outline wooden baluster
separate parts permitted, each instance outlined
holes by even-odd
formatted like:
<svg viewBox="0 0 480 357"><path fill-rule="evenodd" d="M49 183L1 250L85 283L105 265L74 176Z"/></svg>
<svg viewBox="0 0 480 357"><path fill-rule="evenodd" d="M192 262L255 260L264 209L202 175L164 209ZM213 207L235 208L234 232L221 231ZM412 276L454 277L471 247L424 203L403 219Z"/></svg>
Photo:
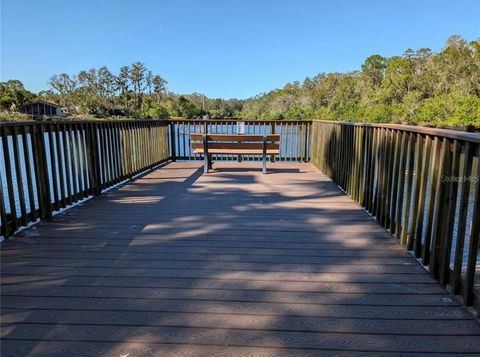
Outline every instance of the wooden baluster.
<svg viewBox="0 0 480 357"><path fill-rule="evenodd" d="M447 186L444 207L445 211L444 216L441 222L442 224L442 233L443 239L440 248L440 263L439 276L441 284L446 284L449 278L450 264L450 259L453 236L453 229L455 221L456 206L458 189L458 179L459 163L461 148L458 140L453 140L451 171L448 173L449 177L446 182Z"/></svg>
<svg viewBox="0 0 480 357"><path fill-rule="evenodd" d="M442 145L437 136L434 139L434 144L432 164L432 174L430 180L430 184L431 188L429 201L427 207L426 228L425 237L424 248L422 252L422 261L424 265L429 265L431 253L431 246L433 226L435 207L436 193L437 195L438 178L440 174L440 166L442 158L441 149Z"/></svg>
<svg viewBox="0 0 480 357"><path fill-rule="evenodd" d="M73 200L74 189L73 189L72 185L71 172L72 174L71 167L71 161L70 140L70 136L68 132L68 127L67 123L62 125L63 143L63 155L65 162L65 170L67 194L67 198L66 200L67 204L72 204Z"/></svg>
<svg viewBox="0 0 480 357"><path fill-rule="evenodd" d="M58 124L52 124L55 128L54 135L55 133L56 153L56 159L58 167L59 185L60 192L59 199L60 200L59 204L62 208L66 206L66 193L64 167L65 164L62 155L63 149L62 147L60 125Z"/></svg>
<svg viewBox="0 0 480 357"><path fill-rule="evenodd" d="M1 236L5 237L5 238L9 236L9 230L7 217L5 203L5 197L3 191L3 185L0 181L0 224L1 222L0 232Z"/></svg>
<svg viewBox="0 0 480 357"><path fill-rule="evenodd" d="M407 248L409 251L413 250L415 237L417 220L420 191L421 182L423 173L422 174L423 145L423 139L420 134L417 134L417 144L415 150L415 174L414 183L415 181L413 196L411 225L408 233L407 242Z"/></svg>
<svg viewBox="0 0 480 357"><path fill-rule="evenodd" d="M476 176L468 178L475 181L475 189L472 213L472 221L470 227L470 235L466 270L463 296L464 302L467 306L473 304L474 298L475 279L476 275L477 258L480 240L480 159L478 159Z"/></svg>
<svg viewBox="0 0 480 357"><path fill-rule="evenodd" d="M50 168L52 180L52 188L54 200L53 204L54 208L57 212L60 208L60 205L58 191L58 181L57 172L58 172L57 168L60 164L56 158L55 151L55 146L53 128L53 124L48 124L48 130L47 130L49 145L49 154Z"/></svg>
<svg viewBox="0 0 480 357"><path fill-rule="evenodd" d="M414 234L414 244L415 256L420 259L422 252L422 241L425 206L426 193L427 187L427 182L429 174L429 170L430 162L432 139L428 136L426 136L423 154L421 173L418 182L420 186L419 193L418 202L416 210L416 218L415 223L413 226L415 230Z"/></svg>
<svg viewBox="0 0 480 357"><path fill-rule="evenodd" d="M394 154L392 170L390 185L391 185L390 198L391 206L390 219L390 223L388 228L392 234L396 234L397 210L397 201L396 201L398 193L398 181L400 166L401 157L400 155L401 151L402 137L400 131L395 130L393 131L394 139Z"/></svg>
<svg viewBox="0 0 480 357"><path fill-rule="evenodd" d="M457 227L457 231L454 263L452 279L451 280L452 289L454 294L459 294L461 291L461 278L463 262L465 238L467 223L467 216L469 204L470 188L470 178L472 177L473 157L473 146L467 141L464 146L464 160L462 169L459 176L462 180L462 183L459 194L460 198L459 207L459 213Z"/></svg>
<svg viewBox="0 0 480 357"><path fill-rule="evenodd" d="M395 235L397 239L401 240L402 231L403 205L405 198L405 192L404 192L406 176L406 169L408 152L409 138L408 134L403 131L402 135L400 147L399 168L397 185L398 187L396 201L396 209L395 207L396 214Z"/></svg>
<svg viewBox="0 0 480 357"><path fill-rule="evenodd" d="M22 139L23 149L25 161L25 168L27 183L28 194L29 200L29 221L35 221L37 217L36 207L35 202L35 188L33 183L32 174L33 169L31 163L31 159L29 142L28 137L31 131L30 126L24 125L22 129ZM31 134L30 139L34 138ZM3 200L3 196L1 196Z"/></svg>
<svg viewBox="0 0 480 357"><path fill-rule="evenodd" d="M37 194L38 196L41 215L41 219L46 219L51 217L52 213L50 186L49 175L48 176L46 153L45 136L44 134L46 131L43 123L36 127L34 145L34 152L36 156L35 160L36 164L35 171L36 178L39 182L39 187L40 189Z"/></svg>
<svg viewBox="0 0 480 357"><path fill-rule="evenodd" d="M444 233L445 235L443 220L445 217L445 204L448 204L447 199L447 192L448 186L445 177L449 175L451 170L451 155L450 142L447 138L443 138L440 160L440 167L439 174L437 178L437 188L436 192L433 224L432 235L432 242L431 255L429 269L437 278L440 266L440 248L442 245L445 238Z"/></svg>
<svg viewBox="0 0 480 357"><path fill-rule="evenodd" d="M3 126L1 134L2 138L3 151L5 167L5 172L7 189L9 204L10 211L9 224L9 228L5 231L7 231L7 236L12 234L16 231L17 225L17 211L15 199L15 195L13 179L12 174L13 174L11 160L10 150L10 146L8 142L8 133L10 128Z"/></svg>
<svg viewBox="0 0 480 357"><path fill-rule="evenodd" d="M19 147L18 142L18 127L13 125L12 132L13 154L15 168L18 198L20 209L20 221L21 225L26 226L28 222L27 221L27 215L25 198L23 180L22 167L20 159Z"/></svg>
<svg viewBox="0 0 480 357"><path fill-rule="evenodd" d="M408 231L410 227L410 217L411 199L412 193L413 177L415 144L415 136L411 133L409 133L409 139L407 149L407 165L406 163L407 177L406 189L405 200L405 209L403 213L403 224L401 238L401 244L407 244Z"/></svg>

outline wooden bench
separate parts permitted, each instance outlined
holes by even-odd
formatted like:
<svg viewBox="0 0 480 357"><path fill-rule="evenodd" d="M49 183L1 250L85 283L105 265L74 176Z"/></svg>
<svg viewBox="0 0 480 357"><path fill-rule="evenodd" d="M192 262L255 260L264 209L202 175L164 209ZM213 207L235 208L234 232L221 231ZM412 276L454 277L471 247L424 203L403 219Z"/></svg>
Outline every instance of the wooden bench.
<svg viewBox="0 0 480 357"><path fill-rule="evenodd" d="M260 134L214 134L190 133L190 139L194 154L204 155L204 172L208 174L208 170L212 165L212 155L222 154L231 155L262 155L263 163L262 173L266 174L266 167L267 155L276 155L280 153L280 135L276 134L258 135Z"/></svg>

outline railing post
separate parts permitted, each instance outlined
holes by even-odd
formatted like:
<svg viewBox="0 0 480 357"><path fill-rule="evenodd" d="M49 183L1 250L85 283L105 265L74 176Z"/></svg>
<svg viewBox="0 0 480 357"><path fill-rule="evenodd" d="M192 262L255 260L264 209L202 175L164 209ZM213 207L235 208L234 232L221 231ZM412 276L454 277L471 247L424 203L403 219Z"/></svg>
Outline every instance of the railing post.
<svg viewBox="0 0 480 357"><path fill-rule="evenodd" d="M450 175L452 162L451 154L450 141L446 138L443 139L439 170L439 176L436 177L437 183L435 198L435 216L433 222L431 256L429 264L429 271L434 274L437 279L439 276L442 262L441 257L441 248L446 238L445 225L446 215L448 203L448 192L450 183L445 178Z"/></svg>
<svg viewBox="0 0 480 357"><path fill-rule="evenodd" d="M303 125L302 126L304 129L304 162L308 162L310 159L308 156L308 149L310 145L310 140L311 136L309 135L310 131L309 129L311 124L311 121L310 123L306 123Z"/></svg>
<svg viewBox="0 0 480 357"><path fill-rule="evenodd" d="M35 151L34 149L35 160L36 176L39 183L38 199L40 212L40 217L44 219L52 217L52 212L50 192L50 184L48 174L46 154L46 149L44 135L44 125L40 124L36 129L33 136Z"/></svg>
<svg viewBox="0 0 480 357"><path fill-rule="evenodd" d="M0 184L0 220L1 224L0 233L3 237L7 237L8 235L8 224L4 199L3 186L4 185Z"/></svg>
<svg viewBox="0 0 480 357"><path fill-rule="evenodd" d="M450 172L448 173L450 176L446 192L444 212L444 218L442 221L443 226L442 231L443 240L440 247L440 264L439 279L442 284L447 284L450 273L450 259L453 240L456 208L458 188L458 182L455 178L458 172L460 166L461 148L458 141L454 140L452 146Z"/></svg>
<svg viewBox="0 0 480 357"><path fill-rule="evenodd" d="M263 145L262 149L263 153L262 158L262 173L265 174L266 174L266 168L267 144L267 136L265 135L263 135Z"/></svg>
<svg viewBox="0 0 480 357"><path fill-rule="evenodd" d="M272 122L271 125L271 134L275 134L276 129L276 125L275 122ZM272 154L270 159L273 164L275 161L275 154Z"/></svg>
<svg viewBox="0 0 480 357"><path fill-rule="evenodd" d="M88 163L90 186L90 190L91 194L96 196L101 194L101 181L99 155L97 144L97 129L95 123L88 124L87 147Z"/></svg>
<svg viewBox="0 0 480 357"><path fill-rule="evenodd" d="M452 289L454 294L458 294L461 293L461 288L463 260L465 240L465 235L467 228L467 224L459 224L457 232L455 251L455 256L453 272L453 276L451 280ZM463 182L460 188L459 197L460 195L459 208L459 222L466 222L468 213L470 192L470 180L468 179ZM465 178L470 176L472 172L473 160L473 148L471 143L467 142L464 148L464 164L460 173L459 176Z"/></svg>
<svg viewBox="0 0 480 357"><path fill-rule="evenodd" d="M473 217L470 228L470 238L468 252L467 265L465 275L464 302L466 306L472 305L474 301L474 295L476 271L477 257L479 248L480 230L480 168L477 168L477 173L475 177L469 178L475 181L475 196L472 213Z"/></svg>
<svg viewBox="0 0 480 357"><path fill-rule="evenodd" d="M9 199L10 217L8 217L5 211L5 227L1 226L5 231L5 237L14 233L16 229L17 223L16 205L14 191L11 162L10 155L10 151L8 143L8 135L7 128L3 127L0 134L2 137L2 141L4 160L8 198ZM8 218L10 218L10 227L7 227L8 222ZM3 203L4 198L3 193L1 197ZM0 181L0 186L4 185Z"/></svg>
<svg viewBox="0 0 480 357"><path fill-rule="evenodd" d="M176 160L176 149L175 126L174 122L170 121L169 123L170 133L170 138L171 152L171 156L170 158L172 162L175 162Z"/></svg>
<svg viewBox="0 0 480 357"><path fill-rule="evenodd" d="M208 173L209 166L210 166L209 162L208 145L208 139L207 134L204 134L203 139L204 158L204 173Z"/></svg>

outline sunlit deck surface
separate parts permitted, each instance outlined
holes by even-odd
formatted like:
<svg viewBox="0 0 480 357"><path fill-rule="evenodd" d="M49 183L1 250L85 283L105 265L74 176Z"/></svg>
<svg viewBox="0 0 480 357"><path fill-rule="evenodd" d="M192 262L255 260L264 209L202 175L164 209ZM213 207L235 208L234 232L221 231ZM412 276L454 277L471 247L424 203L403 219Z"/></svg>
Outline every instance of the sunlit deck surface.
<svg viewBox="0 0 480 357"><path fill-rule="evenodd" d="M450 295L382 228L326 177L310 164L269 164L270 174L261 175L260 163L215 163L216 171L203 176L200 162L180 162L170 164L120 188L85 203L19 234L1 250L2 294L2 356L46 355L51 356L87 355L92 356L324 356L418 355L480 353L480 324Z"/></svg>

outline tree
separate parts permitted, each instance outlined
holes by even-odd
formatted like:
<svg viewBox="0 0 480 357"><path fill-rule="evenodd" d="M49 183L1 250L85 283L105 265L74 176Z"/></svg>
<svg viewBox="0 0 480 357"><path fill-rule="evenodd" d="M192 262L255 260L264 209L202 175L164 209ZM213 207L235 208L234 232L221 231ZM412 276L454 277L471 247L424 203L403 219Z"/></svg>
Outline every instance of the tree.
<svg viewBox="0 0 480 357"><path fill-rule="evenodd" d="M415 52L410 48L406 49L403 55L404 58L410 59L414 56Z"/></svg>
<svg viewBox="0 0 480 357"><path fill-rule="evenodd" d="M129 78L132 84L134 89L135 105L136 110L140 109L140 102L141 96L143 92L145 84L145 79L147 70L143 62L137 62L132 63L129 73Z"/></svg>
<svg viewBox="0 0 480 357"><path fill-rule="evenodd" d="M362 72L368 79L370 83L374 86L380 86L383 79L386 66L386 58L382 56L378 55L372 55L366 59L364 63L361 67L362 68Z"/></svg>
<svg viewBox="0 0 480 357"><path fill-rule="evenodd" d="M114 97L116 93L118 87L117 82L115 77L106 66L99 68L97 73L99 94L102 99L102 107L111 109L114 105Z"/></svg>
<svg viewBox="0 0 480 357"><path fill-rule="evenodd" d="M192 103L184 96L180 96L178 100L178 108L180 113L182 117L189 118L191 118L196 115L198 111L196 109L193 103Z"/></svg>
<svg viewBox="0 0 480 357"><path fill-rule="evenodd" d="M129 97L128 93L129 89L129 76L130 70L129 66L123 66L121 67L120 68L119 73L116 78L117 87L120 91L120 100L123 105L124 108L128 113L129 109Z"/></svg>
<svg viewBox="0 0 480 357"><path fill-rule="evenodd" d="M37 93L37 98L41 99L42 100L48 101L56 103L59 102L58 94L57 94L52 90L43 90Z"/></svg>
<svg viewBox="0 0 480 357"><path fill-rule="evenodd" d="M128 92L129 88L129 74L130 70L128 66L122 66L116 79L117 86L121 92L121 94Z"/></svg>
<svg viewBox="0 0 480 357"><path fill-rule="evenodd" d="M159 101L161 97L161 95L166 89L167 81L163 79L160 75L154 75L152 79L153 90L157 97Z"/></svg>
<svg viewBox="0 0 480 357"><path fill-rule="evenodd" d="M25 104L32 99L34 95L30 92L25 89L22 82L18 80L9 80L5 82L0 82L0 110L13 111L19 110L21 106Z"/></svg>
<svg viewBox="0 0 480 357"><path fill-rule="evenodd" d="M68 74L64 73L60 73L62 74L52 76L49 81L49 85L56 91L59 93L60 103L63 106L71 106L72 95L78 84L75 78L71 78Z"/></svg>
<svg viewBox="0 0 480 357"><path fill-rule="evenodd" d="M146 73L145 77L145 81L146 89L148 90L148 94L150 94L152 93L153 79L153 74L149 69Z"/></svg>
<svg viewBox="0 0 480 357"><path fill-rule="evenodd" d="M97 70L93 68L90 69L85 71L85 70L80 71L77 76L77 86L75 98L75 105L80 108L80 112L90 114L99 114L101 111L101 102L102 100L101 95L99 92L99 85L98 81Z"/></svg>
<svg viewBox="0 0 480 357"><path fill-rule="evenodd" d="M385 77L382 84L383 90L383 98L388 103L401 103L404 97L410 90L412 86L415 69L414 63L411 58L404 58L395 56L388 59L385 71Z"/></svg>

